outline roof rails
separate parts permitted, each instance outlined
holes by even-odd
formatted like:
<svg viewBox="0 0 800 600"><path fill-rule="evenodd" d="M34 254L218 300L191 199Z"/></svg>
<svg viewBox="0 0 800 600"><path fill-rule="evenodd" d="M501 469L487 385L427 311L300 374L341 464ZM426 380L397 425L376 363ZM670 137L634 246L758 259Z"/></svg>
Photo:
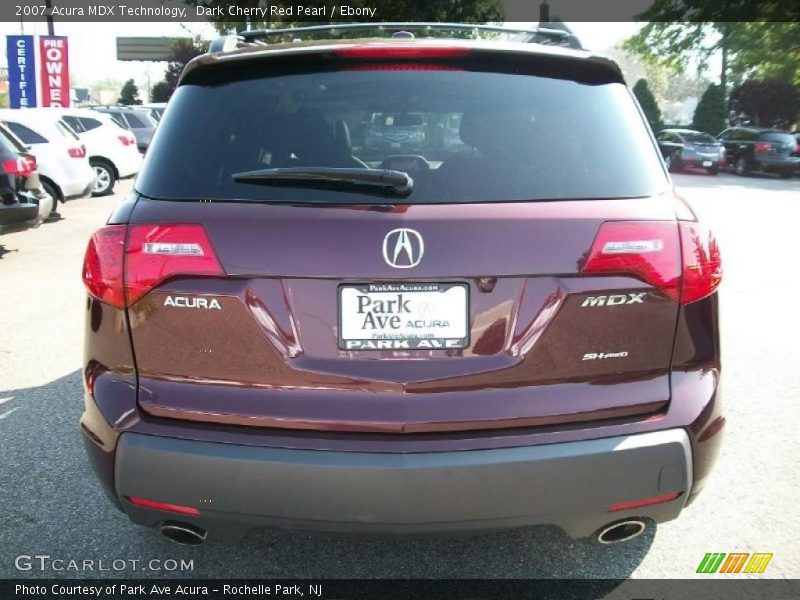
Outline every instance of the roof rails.
<svg viewBox="0 0 800 600"><path fill-rule="evenodd" d="M307 36L320 33L341 34L348 32L368 30L382 30L388 33L409 33L415 31L456 31L519 34L522 42L565 46L581 50L581 43L575 35L567 29L560 29L540 27L522 28L480 24L424 22L379 22L375 23L359 22L360 23L315 25L311 26L244 31L237 34L218 38L211 43L209 52L228 51L244 47L263 46L270 37L291 36L291 41L298 41Z"/></svg>

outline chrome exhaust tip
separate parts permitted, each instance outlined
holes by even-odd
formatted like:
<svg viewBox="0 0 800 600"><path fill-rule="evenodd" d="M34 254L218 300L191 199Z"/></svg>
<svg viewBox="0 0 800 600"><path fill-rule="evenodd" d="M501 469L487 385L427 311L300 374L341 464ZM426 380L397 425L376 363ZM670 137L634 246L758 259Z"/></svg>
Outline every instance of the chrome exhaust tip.
<svg viewBox="0 0 800 600"><path fill-rule="evenodd" d="M159 528L159 533L168 540L181 545L190 546L200 545L205 542L208 533L203 529L189 524L172 522L166 523Z"/></svg>
<svg viewBox="0 0 800 600"><path fill-rule="evenodd" d="M640 519L630 519L613 523L600 530L597 536L598 542L602 544L613 544L628 541L637 537L646 531L646 523Z"/></svg>

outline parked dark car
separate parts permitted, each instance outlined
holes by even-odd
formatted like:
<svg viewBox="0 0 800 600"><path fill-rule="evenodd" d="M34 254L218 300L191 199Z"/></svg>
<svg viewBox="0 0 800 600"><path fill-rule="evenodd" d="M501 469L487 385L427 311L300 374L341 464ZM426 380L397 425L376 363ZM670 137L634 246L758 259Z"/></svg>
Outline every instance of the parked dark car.
<svg viewBox="0 0 800 600"><path fill-rule="evenodd" d="M54 214L55 209L53 198L42 190L36 167L36 159L4 124L0 123L0 233L36 226Z"/></svg>
<svg viewBox="0 0 800 600"><path fill-rule="evenodd" d="M687 129L667 129L661 131L656 137L666 166L670 170L678 170L688 168L699 168L704 169L712 175L716 175L725 162L725 151L722 143L709 134Z"/></svg>
<svg viewBox="0 0 800 600"><path fill-rule="evenodd" d="M139 109L130 107L118 106L96 106L91 109L108 114L109 114L116 123L122 127L130 131L136 139L137 147L141 153L146 153L151 141L157 125L157 123L149 113L149 109Z"/></svg>
<svg viewBox="0 0 800 600"><path fill-rule="evenodd" d="M755 171L778 174L781 178L790 178L800 167L800 156L797 152L797 140L788 132L782 130L752 127L732 127L720 133L718 137L723 143L726 149L727 163L738 175L745 176Z"/></svg>
<svg viewBox="0 0 800 600"><path fill-rule="evenodd" d="M130 519L181 543L200 543L208 537L233 540L259 525L366 533L466 532L549 524L608 543L634 538L650 523L674 519L705 485L717 453L725 424L719 387L718 293L722 266L716 240L676 196L646 122L616 63L591 52L534 44L439 39L338 40L212 52L187 65L131 194L89 242L82 275L87 288L83 431L92 463L109 496ZM377 112L413 114L421 105L437 120L458 113L461 148L409 176L391 147L392 169L369 168L335 132L337 120L351 128Z"/></svg>
<svg viewBox="0 0 800 600"><path fill-rule="evenodd" d="M385 155L389 153L398 154L402 153L416 155L422 152L426 141L426 126L424 114L407 112L397 113L378 112L371 116L370 123L366 130L365 151L368 155Z"/></svg>

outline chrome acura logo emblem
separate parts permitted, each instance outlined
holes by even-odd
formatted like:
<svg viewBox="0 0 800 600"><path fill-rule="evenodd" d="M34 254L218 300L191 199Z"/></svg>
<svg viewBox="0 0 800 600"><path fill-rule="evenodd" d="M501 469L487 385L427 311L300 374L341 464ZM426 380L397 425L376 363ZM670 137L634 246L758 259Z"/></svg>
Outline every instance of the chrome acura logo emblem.
<svg viewBox="0 0 800 600"><path fill-rule="evenodd" d="M417 266L420 262L424 253L424 242L422 237L416 230L404 228L398 228L387 233L383 241L383 257L387 264L395 268L411 268Z"/></svg>

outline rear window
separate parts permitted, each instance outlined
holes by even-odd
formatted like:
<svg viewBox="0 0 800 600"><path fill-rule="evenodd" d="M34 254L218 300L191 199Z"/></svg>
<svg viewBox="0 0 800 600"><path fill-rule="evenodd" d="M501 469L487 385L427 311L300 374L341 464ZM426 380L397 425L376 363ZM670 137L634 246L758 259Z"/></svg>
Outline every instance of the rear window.
<svg viewBox="0 0 800 600"><path fill-rule="evenodd" d="M712 136L708 134L697 132L682 132L681 135L685 141L692 143L701 143L710 144L717 143L717 140Z"/></svg>
<svg viewBox="0 0 800 600"><path fill-rule="evenodd" d="M47 139L25 126L16 122L6 121L5 123L12 132L25 144L39 144L48 143Z"/></svg>
<svg viewBox="0 0 800 600"><path fill-rule="evenodd" d="M79 138L75 132L64 121L60 120L55 123L57 128L64 138L70 141L79 141Z"/></svg>
<svg viewBox="0 0 800 600"><path fill-rule="evenodd" d="M10 154L25 153L25 149L7 128L1 125L0 126L0 151L6 154Z"/></svg>
<svg viewBox="0 0 800 600"><path fill-rule="evenodd" d="M86 128L82 124L79 118L72 116L66 115L62 117L63 121L69 125L74 131L78 133L85 132Z"/></svg>
<svg viewBox="0 0 800 600"><path fill-rule="evenodd" d="M766 142L777 143L785 145L796 145L796 140L790 133L776 132L763 132L759 134L759 140Z"/></svg>
<svg viewBox="0 0 800 600"><path fill-rule="evenodd" d="M148 127L146 123L143 118L142 118L137 115L130 113L126 113L124 115L128 122L131 128L146 128Z"/></svg>
<svg viewBox="0 0 800 600"><path fill-rule="evenodd" d="M667 183L657 152L627 87L620 83L586 83L544 75L445 69L385 69L375 68L277 75L266 72L240 74L235 81L182 85L169 102L176 105L161 121L156 143L150 148L136 185L141 193L155 198L304 202L309 201L370 203L373 190L333 187L323 189L233 181L233 173L279 167L364 167L404 170L414 179L413 190L402 203L473 202L640 197L665 191Z"/></svg>
<svg viewBox="0 0 800 600"><path fill-rule="evenodd" d="M79 120L83 131L90 131L99 127L102 125L102 122L96 119L92 118L81 117Z"/></svg>
<svg viewBox="0 0 800 600"><path fill-rule="evenodd" d="M119 113L115 112L105 112L105 114L108 114L115 123L121 127L127 130L129 128L127 124Z"/></svg>

